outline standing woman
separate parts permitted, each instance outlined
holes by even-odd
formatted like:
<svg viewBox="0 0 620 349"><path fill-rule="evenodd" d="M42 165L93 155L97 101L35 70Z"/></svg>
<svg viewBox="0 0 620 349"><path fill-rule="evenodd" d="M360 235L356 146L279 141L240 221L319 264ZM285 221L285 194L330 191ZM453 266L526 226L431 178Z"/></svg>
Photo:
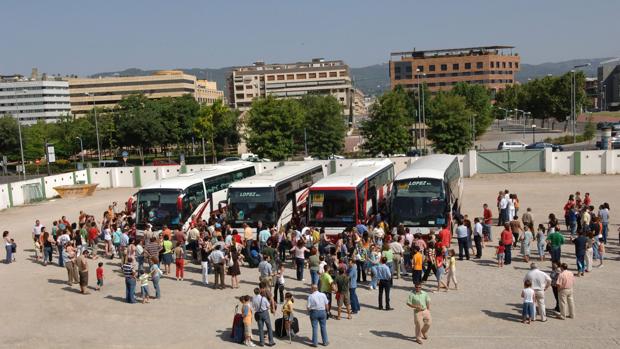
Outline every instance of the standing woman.
<svg viewBox="0 0 620 349"><path fill-rule="evenodd" d="M240 274L240 267L239 262L242 257L238 250L237 246L241 246L234 242L233 242L230 249L229 257L233 264L228 268L228 272L231 277L231 285L233 289L239 288L239 280L238 278Z"/></svg>
<svg viewBox="0 0 620 349"><path fill-rule="evenodd" d="M278 243L277 248L279 255L279 259L281 263L284 263L286 259L286 252L288 245L288 243L284 226L282 226L279 230L277 235L277 239Z"/></svg>
<svg viewBox="0 0 620 349"><path fill-rule="evenodd" d="M161 270L158 265L159 261L158 257L152 255L151 259L150 274L156 294L154 299L159 299L160 297L160 287L159 285L160 279L163 274Z"/></svg>
<svg viewBox="0 0 620 349"><path fill-rule="evenodd" d="M166 275L170 274L171 270L171 265L173 261L173 245L171 241L170 242L169 237L168 235L164 235L162 245L163 249L162 252L164 268L164 274Z"/></svg>
<svg viewBox="0 0 620 349"><path fill-rule="evenodd" d="M129 239L129 244L127 248L127 258L132 258L133 261L137 262L136 257L136 249L135 240L132 238Z"/></svg>
<svg viewBox="0 0 620 349"><path fill-rule="evenodd" d="M303 239L299 239L294 247L290 251L294 253L295 260L296 264L296 276L298 281L303 281L303 271L305 260L305 252L309 250L305 246Z"/></svg>
<svg viewBox="0 0 620 349"><path fill-rule="evenodd" d="M546 238L546 233L545 228L543 224L539 224L538 226L538 230L536 235L537 245L537 249L540 260L540 261L544 261L545 254Z"/></svg>
<svg viewBox="0 0 620 349"><path fill-rule="evenodd" d="M9 232L4 230L3 235L3 239L5 244L6 254L6 258L5 263L9 265L12 261L12 244L11 240L9 236Z"/></svg>
<svg viewBox="0 0 620 349"><path fill-rule="evenodd" d="M202 281L205 286L209 285L208 284L209 258L210 253L212 249L211 247L211 243L206 237L201 243L200 257L202 269Z"/></svg>
<svg viewBox="0 0 620 349"><path fill-rule="evenodd" d="M507 205L508 217L509 221L510 220L515 216L515 203L514 194L510 194L509 197Z"/></svg>
<svg viewBox="0 0 620 349"><path fill-rule="evenodd" d="M551 284L555 300L556 300L556 304L554 309L557 313L558 312L560 311L559 304L558 293L557 280L561 271L557 263L558 262L553 262L552 265L552 270L550 274L551 280Z"/></svg>
<svg viewBox="0 0 620 349"><path fill-rule="evenodd" d="M55 243L53 238L46 230L43 234L43 265L46 266L47 264L52 262L53 246Z"/></svg>
<svg viewBox="0 0 620 349"><path fill-rule="evenodd" d="M521 239L521 254L523 255L525 263L529 262L530 255L531 253L530 246L531 242L533 239L533 235L530 229L529 225L525 225L524 228Z"/></svg>

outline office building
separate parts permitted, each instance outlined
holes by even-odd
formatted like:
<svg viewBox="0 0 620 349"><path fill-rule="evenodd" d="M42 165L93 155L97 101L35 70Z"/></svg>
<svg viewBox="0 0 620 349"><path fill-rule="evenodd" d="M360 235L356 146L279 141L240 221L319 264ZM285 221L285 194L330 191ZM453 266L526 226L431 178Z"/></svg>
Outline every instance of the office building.
<svg viewBox="0 0 620 349"><path fill-rule="evenodd" d="M217 90L215 83L204 80L197 80L195 76L186 74L181 71L171 70L163 70L148 76L78 78L69 78L69 82L71 106L71 112L78 116L85 114L95 106L99 108L114 108L121 99L132 94L143 94L150 99L159 99L165 97L180 97L186 94L192 95L198 102L209 104L219 98L223 98L223 93Z"/></svg>
<svg viewBox="0 0 620 349"><path fill-rule="evenodd" d="M513 52L513 46L485 46L479 47L401 52L395 52L391 53L389 68L390 79L392 88L400 84L408 89L415 89L420 84L425 83L431 92L448 91L457 83L464 82L475 84L480 84L492 90L496 91L504 88L508 85L515 83L515 73L520 69L520 57Z"/></svg>
<svg viewBox="0 0 620 349"><path fill-rule="evenodd" d="M598 68L598 79L600 91L600 104L601 110L620 110L620 58L616 58L602 62L601 62Z"/></svg>
<svg viewBox="0 0 620 349"><path fill-rule="evenodd" d="M352 85L348 66L339 60L329 61L322 59L313 59L313 61L284 64L266 64L262 62L257 62L250 66L237 67L232 70L228 79L230 101L232 106L242 111L249 110L253 99L270 95L279 98L299 98L308 94L329 94L334 96L343 107L343 115L351 115L353 99Z"/></svg>
<svg viewBox="0 0 620 349"><path fill-rule="evenodd" d="M61 118L70 114L69 86L68 82L55 77L49 77L44 73L40 79L35 68L30 79L19 75L7 76L0 76L0 115L5 115L9 114L19 119L22 124L34 124L40 121L48 122L56 122Z"/></svg>

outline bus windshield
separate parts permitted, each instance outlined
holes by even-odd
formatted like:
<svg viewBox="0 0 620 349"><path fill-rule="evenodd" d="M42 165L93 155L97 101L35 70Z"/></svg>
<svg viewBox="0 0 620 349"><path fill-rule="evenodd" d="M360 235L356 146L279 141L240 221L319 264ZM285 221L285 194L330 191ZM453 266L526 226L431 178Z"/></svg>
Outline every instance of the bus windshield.
<svg viewBox="0 0 620 349"><path fill-rule="evenodd" d="M144 190L139 192L137 196L137 215L136 219L138 228L144 229L147 223L152 224L154 229L161 229L165 224L169 227L175 227L181 224L181 213L177 208L177 201L180 191L172 189L168 190L157 190Z"/></svg>
<svg viewBox="0 0 620 349"><path fill-rule="evenodd" d="M395 182L395 192L392 198L392 216L395 223L411 226L440 226L446 222L447 204L443 187L443 181L436 179L426 179L416 178Z"/></svg>
<svg viewBox="0 0 620 349"><path fill-rule="evenodd" d="M230 188L228 194L230 200L228 210L229 220L235 223L236 225L244 223L256 223L261 220L264 224L275 224L276 211L274 199L274 191L270 188Z"/></svg>
<svg viewBox="0 0 620 349"><path fill-rule="evenodd" d="M310 192L310 220L311 224L331 223L344 223L351 224L355 222L355 190L317 190Z"/></svg>

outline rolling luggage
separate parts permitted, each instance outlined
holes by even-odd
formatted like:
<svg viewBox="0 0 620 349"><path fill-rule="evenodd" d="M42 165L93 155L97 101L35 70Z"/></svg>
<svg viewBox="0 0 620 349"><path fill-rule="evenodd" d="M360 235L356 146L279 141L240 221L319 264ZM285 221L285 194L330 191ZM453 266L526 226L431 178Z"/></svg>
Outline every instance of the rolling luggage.
<svg viewBox="0 0 620 349"><path fill-rule="evenodd" d="M286 329L284 325L284 320L283 318L279 318L275 320L275 324L274 333L276 337L281 338L288 336L287 330ZM291 323L291 330L292 334L297 334L299 331L299 326L298 319L293 317L293 321Z"/></svg>

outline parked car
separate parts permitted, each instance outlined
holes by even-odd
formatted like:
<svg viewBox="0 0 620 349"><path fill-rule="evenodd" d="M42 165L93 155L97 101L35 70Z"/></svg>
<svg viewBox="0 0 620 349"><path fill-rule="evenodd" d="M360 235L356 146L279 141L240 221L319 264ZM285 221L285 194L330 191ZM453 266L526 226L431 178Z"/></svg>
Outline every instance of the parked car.
<svg viewBox="0 0 620 349"><path fill-rule="evenodd" d="M152 161L152 165L155 166L168 166L179 165L175 161L162 158L157 158Z"/></svg>
<svg viewBox="0 0 620 349"><path fill-rule="evenodd" d="M98 162L98 167L121 167L122 165L119 161L115 160L102 160Z"/></svg>
<svg viewBox="0 0 620 349"><path fill-rule="evenodd" d="M227 157L217 162L220 163L224 163L234 161L239 161L243 160L239 157Z"/></svg>
<svg viewBox="0 0 620 349"><path fill-rule="evenodd" d="M562 146L550 143L540 142L536 142L526 146L526 149L539 149L552 148L552 151L562 151L564 150Z"/></svg>
<svg viewBox="0 0 620 349"><path fill-rule="evenodd" d="M519 150L524 149L526 148L526 144L520 141L503 141L501 142L500 142L497 149L500 150Z"/></svg>

